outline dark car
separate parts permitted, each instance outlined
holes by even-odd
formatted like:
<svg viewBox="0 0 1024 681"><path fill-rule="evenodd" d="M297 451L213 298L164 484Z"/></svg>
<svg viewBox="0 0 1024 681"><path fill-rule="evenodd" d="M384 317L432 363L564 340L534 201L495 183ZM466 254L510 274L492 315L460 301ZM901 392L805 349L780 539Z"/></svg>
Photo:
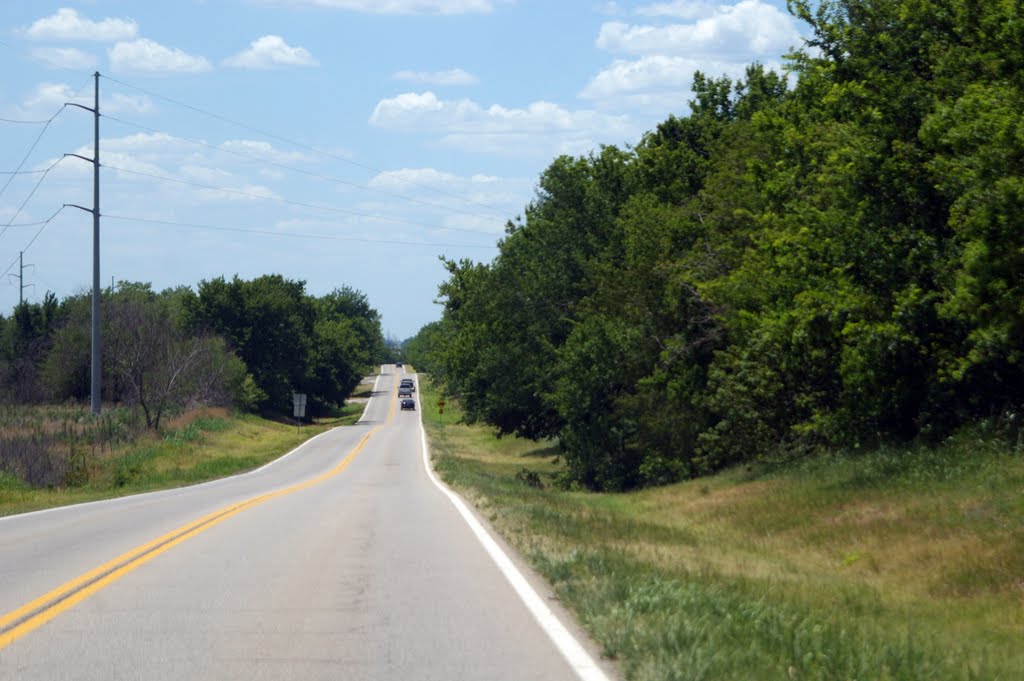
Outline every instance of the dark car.
<svg viewBox="0 0 1024 681"><path fill-rule="evenodd" d="M413 389L409 386L400 386L398 390L398 397L412 397Z"/></svg>
<svg viewBox="0 0 1024 681"><path fill-rule="evenodd" d="M402 379L400 383L400 387L409 387L413 392L417 391L415 385L412 379Z"/></svg>
<svg viewBox="0 0 1024 681"><path fill-rule="evenodd" d="M401 404L401 409L404 410L408 409L411 410L415 410L415 401L412 399L402 399Z"/></svg>

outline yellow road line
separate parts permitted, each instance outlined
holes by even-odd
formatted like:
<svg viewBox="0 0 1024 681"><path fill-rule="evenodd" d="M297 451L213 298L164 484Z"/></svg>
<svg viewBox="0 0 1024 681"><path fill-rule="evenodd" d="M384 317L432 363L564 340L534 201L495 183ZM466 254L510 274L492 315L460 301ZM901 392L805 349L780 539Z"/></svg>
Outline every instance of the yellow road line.
<svg viewBox="0 0 1024 681"><path fill-rule="evenodd" d="M215 511L135 548L75 578L20 607L0 617L0 649L28 634L65 611L166 551L241 512L270 500L312 487L340 473L347 468L380 427L368 432L353 449L335 467L316 477L280 490L257 496Z"/></svg>

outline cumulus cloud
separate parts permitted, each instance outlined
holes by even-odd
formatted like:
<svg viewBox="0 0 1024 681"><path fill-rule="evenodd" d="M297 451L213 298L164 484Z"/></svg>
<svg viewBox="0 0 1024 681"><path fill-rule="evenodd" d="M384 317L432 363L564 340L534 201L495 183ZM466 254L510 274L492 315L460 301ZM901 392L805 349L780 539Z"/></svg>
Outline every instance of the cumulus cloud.
<svg viewBox="0 0 1024 681"><path fill-rule="evenodd" d="M53 15L37 20L29 27L23 30L23 34L32 39L39 40L84 40L108 42L131 39L137 34L138 26L133 20L127 19L107 18L100 21L93 21L82 17L74 9L61 8Z"/></svg>
<svg viewBox="0 0 1024 681"><path fill-rule="evenodd" d="M23 107L30 111L37 111L43 109L55 109L61 107L66 102L73 101L75 93L69 85L62 83L52 83L44 82L37 85L34 91L24 101Z"/></svg>
<svg viewBox="0 0 1024 681"><path fill-rule="evenodd" d="M261 158L281 165L300 163L307 163L312 160L310 156L300 151L283 151L264 141L258 140L227 140L218 147L230 153Z"/></svg>
<svg viewBox="0 0 1024 681"><path fill-rule="evenodd" d="M705 16L690 24L675 24L664 26L632 25L621 22L608 22L602 25L597 40L597 47L615 53L637 55L676 55L681 56L714 55L720 58L727 55L740 56L752 55L777 57L799 42L800 38L793 18L779 9L760 0L743 0L736 5L718 5L710 16Z"/></svg>
<svg viewBox="0 0 1024 681"><path fill-rule="evenodd" d="M512 2L516 0L262 0L263 4L279 6L306 6L378 14L429 15L451 15L492 12L497 4L504 2Z"/></svg>
<svg viewBox="0 0 1024 681"><path fill-rule="evenodd" d="M779 70L781 56L802 41L793 18L776 7L761 0L742 0L734 4L715 4L706 0L675 0L641 6L633 10L636 14L651 17L667 17L676 21L666 24L629 24L619 21L606 22L601 26L596 42L598 48L631 57L617 59L592 78L579 94L581 98L594 102L601 109L630 107L660 112L685 109L691 96L692 74L698 70L715 77L725 75L735 80L743 77L748 64L758 60L768 68Z"/></svg>
<svg viewBox="0 0 1024 681"><path fill-rule="evenodd" d="M639 7L635 10L635 14L643 16L650 16L654 17L663 16L685 19L693 19L714 14L717 4L703 0L674 0L673 2L652 4Z"/></svg>
<svg viewBox="0 0 1024 681"><path fill-rule="evenodd" d="M119 93L114 93L109 100L105 100L101 101L101 111L107 113L114 113L126 111L134 113L147 113L154 109L152 102L148 96L132 96Z"/></svg>
<svg viewBox="0 0 1024 681"><path fill-rule="evenodd" d="M72 102L91 107L93 103L93 95L90 87L77 95L68 84L43 82L39 84L26 98L18 110L25 114L51 114L62 107L65 103ZM147 96L131 96L118 93L101 97L100 110L105 113L117 113L121 112L144 113L153 109L152 101Z"/></svg>
<svg viewBox="0 0 1024 681"><path fill-rule="evenodd" d="M431 85L448 86L458 86L473 85L479 82L477 77L459 68L449 70L430 72L403 70L392 75L394 79Z"/></svg>
<svg viewBox="0 0 1024 681"><path fill-rule="evenodd" d="M616 60L592 79L580 93L581 98L595 101L612 100L622 103L622 97L628 98L628 103L637 106L648 107L668 102L678 105L687 101L691 90L693 73L698 70L715 76L726 75L735 80L743 77L747 65L737 62L722 62L682 57L650 56L634 60Z"/></svg>
<svg viewBox="0 0 1024 681"><path fill-rule="evenodd" d="M554 153L585 153L602 143L617 144L636 136L638 132L626 117L605 115L594 111L571 111L553 103L541 101L531 103L525 108L508 108L498 105L484 107L470 99L442 100L429 91L421 93L406 93L378 102L369 122L378 127L403 131L429 131L439 134L441 145L472 151L517 155L550 155Z"/></svg>
<svg viewBox="0 0 1024 681"><path fill-rule="evenodd" d="M217 153L207 145L161 132L150 133L142 132L120 137L103 138L103 165L120 180L147 185L167 196L181 197L189 201L220 202L249 202L267 199L280 199L279 195L271 189L255 182L217 158ZM91 145L78 150L83 156L91 156Z"/></svg>
<svg viewBox="0 0 1024 681"><path fill-rule="evenodd" d="M502 186L512 183L518 185L522 181L477 173L469 176L461 176L450 172L432 168L402 168L397 170L383 171L374 176L368 184L371 188L415 192L438 193L431 190L442 190L447 193L454 193L461 197L466 197L479 202L482 196L486 196L489 200L483 202L499 201L494 192L502 192ZM465 207L465 201L459 200L459 205ZM474 198L470 194L480 194Z"/></svg>
<svg viewBox="0 0 1024 681"><path fill-rule="evenodd" d="M93 69L97 63L97 58L93 54L74 48L36 48L31 50L31 57L51 68L61 69L82 70Z"/></svg>
<svg viewBox="0 0 1024 681"><path fill-rule="evenodd" d="M621 15L623 11L619 4L613 0L609 0L595 5L593 9L596 13L611 16Z"/></svg>
<svg viewBox="0 0 1024 681"><path fill-rule="evenodd" d="M265 35L251 42L249 48L224 60L223 64L230 67L254 69L266 69L291 66L317 66L319 63L306 48L289 46L281 37L274 35Z"/></svg>
<svg viewBox="0 0 1024 681"><path fill-rule="evenodd" d="M121 153L138 159L142 159L153 162L168 163L182 162L201 152L201 146L182 138L162 132L141 132L103 140L104 151Z"/></svg>
<svg viewBox="0 0 1024 681"><path fill-rule="evenodd" d="M165 72L179 72L192 73L208 71L213 67L205 57L190 55L179 49L166 47L149 39L141 39L129 42L118 42L108 52L112 71Z"/></svg>
<svg viewBox="0 0 1024 681"><path fill-rule="evenodd" d="M526 178L500 177L482 174L461 175L434 168L402 168L379 173L369 183L369 187L409 198L413 202L408 205L409 214L437 224L447 230L501 235L508 218L521 210L533 192L534 181ZM373 212L391 212L397 207L394 201L388 203L364 204L363 208Z"/></svg>

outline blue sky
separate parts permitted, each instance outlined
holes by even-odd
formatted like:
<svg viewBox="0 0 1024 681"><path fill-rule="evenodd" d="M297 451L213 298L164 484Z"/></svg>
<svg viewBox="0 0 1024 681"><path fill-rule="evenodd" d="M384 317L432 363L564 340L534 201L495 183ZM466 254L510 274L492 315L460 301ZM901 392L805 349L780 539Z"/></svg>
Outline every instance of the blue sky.
<svg viewBox="0 0 1024 681"><path fill-rule="evenodd" d="M799 44L804 27L786 13L784 0L621 2L578 0L224 0L33 2L0 0L0 172L0 312L7 315L18 301L17 255L24 250L24 296L38 302L48 289L62 297L91 287L91 215L63 204L92 205L92 165L64 154L92 155L92 115L65 102L93 103L93 71L100 75L102 281L145 281L160 289L219 276L252 278L269 272L307 281L307 291L318 295L346 285L365 292L391 338L406 338L440 316L436 287L446 277L438 256L490 261L506 220L522 213L544 168L559 154L583 155L603 144L630 145L670 114L686 114L693 71L738 77L752 60L777 67L788 48Z"/></svg>

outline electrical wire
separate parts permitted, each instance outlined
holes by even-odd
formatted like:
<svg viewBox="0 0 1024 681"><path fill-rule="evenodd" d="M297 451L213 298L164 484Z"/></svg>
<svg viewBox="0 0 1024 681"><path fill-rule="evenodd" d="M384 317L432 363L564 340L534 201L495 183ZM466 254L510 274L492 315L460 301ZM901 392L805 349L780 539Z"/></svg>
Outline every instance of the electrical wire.
<svg viewBox="0 0 1024 681"><path fill-rule="evenodd" d="M27 124L31 125L38 124L44 124L48 122L45 120L21 120L4 118L0 117L0 122L4 123L17 124Z"/></svg>
<svg viewBox="0 0 1024 681"><path fill-rule="evenodd" d="M125 82L100 74L101 78L175 105L214 119L305 150L372 172L380 174L386 171L344 157L255 127L230 118ZM470 199L463 196L434 187L403 178L396 178L407 184L468 203L492 210L499 211L496 207L488 204Z"/></svg>
<svg viewBox="0 0 1024 681"><path fill-rule="evenodd" d="M39 229L26 246L21 249L22 254L29 249L49 223L54 219L64 210L65 206L62 206L48 218L42 222ZM17 256L4 272L0 274L0 278L6 276L14 267L18 260Z"/></svg>
<svg viewBox="0 0 1024 681"><path fill-rule="evenodd" d="M198 139L181 137L170 135L177 139L181 139L212 150L255 162L261 163L336 184L347 186L414 203L447 211L480 218L505 220L496 214L485 215L478 213L462 210L420 199L379 189L374 187L329 176L239 151L217 146ZM131 121L127 121L113 116L105 115L105 119L123 124L153 134L170 134Z"/></svg>
<svg viewBox="0 0 1024 681"><path fill-rule="evenodd" d="M273 230L231 227L171 221L119 215L103 214L104 219L109 219L129 221L168 226L182 227L214 231L232 232L280 237L325 240L348 241L397 245L494 249L497 245L488 245L457 243L448 243L387 239L373 239L361 237L351 237L338 235L283 232Z"/></svg>
<svg viewBox="0 0 1024 681"><path fill-rule="evenodd" d="M0 238L13 225L14 221L22 211L34 195L50 171L58 165L65 157L61 157L49 166L43 173L29 194L21 204L8 223L0 231Z"/></svg>
<svg viewBox="0 0 1024 681"><path fill-rule="evenodd" d="M128 174L156 179L162 181L256 199L265 200L312 209L342 214L369 219L425 227L432 229L469 232L486 234L494 236L491 232L452 227L447 227L400 218L378 214L365 213L327 205L310 203L293 200L273 195L262 194L236 189L221 187L140 171L133 170L110 164L103 164L105 168L119 171Z"/></svg>
<svg viewBox="0 0 1024 681"><path fill-rule="evenodd" d="M9 177L7 181L0 190L0 197L4 193L18 172L19 173L31 154L34 150L54 119L68 106L65 104L45 122L45 124L14 172Z"/></svg>

